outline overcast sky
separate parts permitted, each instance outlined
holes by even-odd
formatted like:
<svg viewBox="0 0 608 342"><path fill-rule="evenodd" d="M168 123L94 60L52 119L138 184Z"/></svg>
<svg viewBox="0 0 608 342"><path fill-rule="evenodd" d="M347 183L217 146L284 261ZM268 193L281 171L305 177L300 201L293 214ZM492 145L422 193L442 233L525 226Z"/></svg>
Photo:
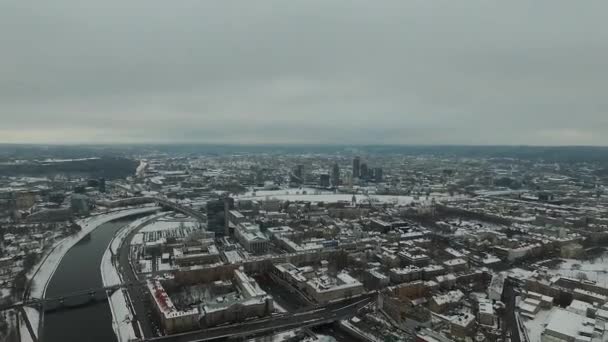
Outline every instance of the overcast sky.
<svg viewBox="0 0 608 342"><path fill-rule="evenodd" d="M326 0L235 1L227 0L144 0L73 0L0 0L0 142L69 143L147 142L402 144L469 144L608 145L608 1L548 0L544 1Z"/></svg>

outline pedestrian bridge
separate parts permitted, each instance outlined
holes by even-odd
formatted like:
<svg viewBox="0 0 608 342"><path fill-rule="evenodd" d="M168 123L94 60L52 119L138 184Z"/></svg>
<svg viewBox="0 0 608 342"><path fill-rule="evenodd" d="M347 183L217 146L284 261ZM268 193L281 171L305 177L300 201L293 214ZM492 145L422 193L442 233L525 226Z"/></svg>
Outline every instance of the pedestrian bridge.
<svg viewBox="0 0 608 342"><path fill-rule="evenodd" d="M68 310L72 308L87 306L103 301L107 300L108 295L122 288L126 288L134 286L140 286L146 283L144 282L130 282L132 283L127 283L97 288L86 289L57 296L49 297L41 299L33 297L23 301L0 306L0 311L12 309L17 309L26 306L34 307L41 311L47 312L56 311Z"/></svg>

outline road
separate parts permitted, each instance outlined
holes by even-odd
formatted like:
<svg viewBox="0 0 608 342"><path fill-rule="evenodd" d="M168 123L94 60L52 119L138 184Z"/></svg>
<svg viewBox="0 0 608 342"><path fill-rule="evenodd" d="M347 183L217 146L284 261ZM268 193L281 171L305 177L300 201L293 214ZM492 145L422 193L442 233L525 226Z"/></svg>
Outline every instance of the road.
<svg viewBox="0 0 608 342"><path fill-rule="evenodd" d="M148 338L154 336L154 328L151 323L151 319L147 317L147 313L151 311L149 295L147 293L147 288L143 285L139 286L131 286L126 289L131 300L132 308L134 313L133 325L136 335L140 338ZM130 247L131 241L137 232L144 226L150 222L146 221L136 228L131 231L125 238L118 251L118 263L119 271L122 276L125 283L136 283L140 282L132 268L129 261Z"/></svg>
<svg viewBox="0 0 608 342"><path fill-rule="evenodd" d="M507 333L510 333L511 342L520 342L520 338L516 320L515 315L516 311L515 302L517 294L515 291L515 286L510 279L505 279L503 291L506 308L504 320L503 331L503 340L505 340Z"/></svg>
<svg viewBox="0 0 608 342"><path fill-rule="evenodd" d="M207 341L229 337L241 337L258 335L262 333L275 332L298 328L310 327L329 323L354 316L360 308L370 303L375 295L367 295L349 299L336 303L331 303L324 307L317 307L306 311L284 314L246 322L179 334L172 335L147 339L145 341L174 342L184 342Z"/></svg>

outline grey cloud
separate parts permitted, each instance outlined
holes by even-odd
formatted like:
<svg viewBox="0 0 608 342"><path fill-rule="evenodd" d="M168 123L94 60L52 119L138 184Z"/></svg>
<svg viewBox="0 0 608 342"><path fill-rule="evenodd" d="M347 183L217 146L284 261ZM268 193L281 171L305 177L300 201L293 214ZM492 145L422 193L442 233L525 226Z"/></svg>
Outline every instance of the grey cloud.
<svg viewBox="0 0 608 342"><path fill-rule="evenodd" d="M604 93L608 83L608 26L603 22L608 5L605 1L465 1L277 1L108 1L96 2L60 0L41 2L6 0L0 3L0 142L172 142L267 143L550 144L608 145L608 100Z"/></svg>

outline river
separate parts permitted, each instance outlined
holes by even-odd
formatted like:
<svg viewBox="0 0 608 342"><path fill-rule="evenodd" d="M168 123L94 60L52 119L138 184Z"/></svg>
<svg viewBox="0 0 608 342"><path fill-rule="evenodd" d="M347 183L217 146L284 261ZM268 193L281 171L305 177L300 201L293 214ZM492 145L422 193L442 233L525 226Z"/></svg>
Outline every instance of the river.
<svg viewBox="0 0 608 342"><path fill-rule="evenodd" d="M102 224L68 251L65 255L48 285L45 296L48 298L87 289L103 287L100 269L101 259L112 238L118 230L136 218L132 217L124 218ZM112 328L112 318L108 302L104 301L88 306L48 313L44 315L43 340L49 342L66 342L75 341L106 342L117 341Z"/></svg>

